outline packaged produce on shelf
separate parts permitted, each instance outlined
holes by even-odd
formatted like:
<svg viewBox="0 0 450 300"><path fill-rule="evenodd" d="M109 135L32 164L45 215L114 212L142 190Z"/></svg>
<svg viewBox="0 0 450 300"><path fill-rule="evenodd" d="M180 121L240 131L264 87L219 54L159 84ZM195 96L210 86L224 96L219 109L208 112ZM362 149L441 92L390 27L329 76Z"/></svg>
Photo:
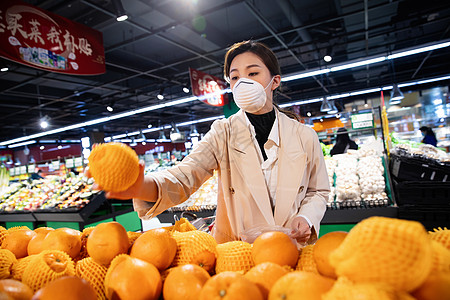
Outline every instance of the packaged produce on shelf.
<svg viewBox="0 0 450 300"><path fill-rule="evenodd" d="M361 193L359 185L359 179L357 173L357 159L356 155L348 154L348 153L333 156L337 159L337 167L335 168L336 180L335 184L336 192L336 201L340 202L346 200L351 200L360 201Z"/></svg>
<svg viewBox="0 0 450 300"><path fill-rule="evenodd" d="M73 177L48 176L43 179L33 180L32 182L24 181L13 184L9 190L0 197L0 212L25 211L31 211L48 209L55 210L59 210L71 208L79 209L88 204L93 195L99 191L92 190L93 179L88 179L80 175Z"/></svg>
<svg viewBox="0 0 450 300"><path fill-rule="evenodd" d="M381 157L377 156L367 156L359 158L358 163L358 169L359 183L361 191L361 198L364 200L382 200L387 198L385 191L386 188L385 181L383 174L384 172L384 168L382 162Z"/></svg>
<svg viewBox="0 0 450 300"><path fill-rule="evenodd" d="M330 185L330 192L328 202L333 202L335 197L334 177L335 169L337 165L337 161L334 157L326 156L325 157L325 162L328 175L328 177Z"/></svg>
<svg viewBox="0 0 450 300"><path fill-rule="evenodd" d="M6 167L2 164L0 167L0 194L1 196L8 186L9 182L9 172Z"/></svg>
<svg viewBox="0 0 450 300"><path fill-rule="evenodd" d="M188 200L170 209L173 211L182 211L187 210L192 211L207 210L211 210L216 208L217 204L218 176L216 170L213 176L206 181L197 191L190 196Z"/></svg>

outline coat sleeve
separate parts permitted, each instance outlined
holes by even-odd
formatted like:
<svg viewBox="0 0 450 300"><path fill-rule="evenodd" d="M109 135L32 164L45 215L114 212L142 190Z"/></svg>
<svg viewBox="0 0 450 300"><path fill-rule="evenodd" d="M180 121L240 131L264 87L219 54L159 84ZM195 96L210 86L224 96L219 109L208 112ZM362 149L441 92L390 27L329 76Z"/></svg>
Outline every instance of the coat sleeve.
<svg viewBox="0 0 450 300"><path fill-rule="evenodd" d="M133 199L134 210L137 211L139 218L148 219L156 216L171 207L179 204L187 200L191 194L195 192L205 181L213 175L213 171L218 168L218 164L222 156L222 152L225 147L220 147L223 143L222 139L225 138L225 128L226 120L218 120L213 123L211 129L199 143L195 149L178 164L170 169L154 173L146 176L150 176L155 180L158 190L158 199L154 202L149 202L137 199Z"/></svg>
<svg viewBox="0 0 450 300"><path fill-rule="evenodd" d="M326 205L330 190L329 181L324 158L322 150L319 141L315 132L310 133L310 146L308 150L309 162L309 181L304 199L299 210L299 215L304 215L311 221L313 225L311 238L309 242L314 242L319 235L320 223L326 211Z"/></svg>

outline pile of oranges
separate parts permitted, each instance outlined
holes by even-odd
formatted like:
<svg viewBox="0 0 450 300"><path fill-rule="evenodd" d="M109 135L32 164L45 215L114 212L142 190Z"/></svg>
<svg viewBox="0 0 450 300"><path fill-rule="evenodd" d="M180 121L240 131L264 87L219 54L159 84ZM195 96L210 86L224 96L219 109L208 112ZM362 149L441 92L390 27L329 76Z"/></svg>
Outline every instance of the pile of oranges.
<svg viewBox="0 0 450 300"><path fill-rule="evenodd" d="M0 228L0 299L165 299L257 299L315 299L319 300L350 299L403 299L407 300L450 299L450 230L438 229L429 233L417 222L378 217L372 217L359 223L349 232L332 232L324 235L313 245L309 245L300 250L285 233L277 232L267 232L258 237L252 244L240 241L217 244L211 235L189 226L180 226L186 219L170 228L154 229L143 233L127 232L123 226L116 222L103 223L83 230L42 228L31 230L26 227Z"/></svg>

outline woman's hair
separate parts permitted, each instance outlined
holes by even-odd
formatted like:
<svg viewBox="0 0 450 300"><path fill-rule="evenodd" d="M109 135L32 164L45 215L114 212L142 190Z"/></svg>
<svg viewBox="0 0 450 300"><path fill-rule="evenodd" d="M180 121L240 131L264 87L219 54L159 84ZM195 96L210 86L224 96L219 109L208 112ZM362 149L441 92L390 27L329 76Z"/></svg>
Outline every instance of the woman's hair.
<svg viewBox="0 0 450 300"><path fill-rule="evenodd" d="M346 145L349 143L350 139L348 132L346 128L339 128L337 132L338 133L336 139L336 145Z"/></svg>
<svg viewBox="0 0 450 300"><path fill-rule="evenodd" d="M435 138L436 138L436 137L433 131L430 127L424 126L423 126L419 128L421 130L419 131L425 132L425 135L432 136Z"/></svg>
<svg viewBox="0 0 450 300"><path fill-rule="evenodd" d="M246 52L250 52L258 56L263 62L270 72L271 76L281 75L281 72L278 60L272 50L271 50L265 45L259 42L256 42L251 40L243 41L242 42L236 43L230 47L225 56L224 69L224 77L229 83L230 70L231 64L234 58L238 55ZM275 107L289 117L293 119L300 120L296 113L280 108L276 103L273 103Z"/></svg>

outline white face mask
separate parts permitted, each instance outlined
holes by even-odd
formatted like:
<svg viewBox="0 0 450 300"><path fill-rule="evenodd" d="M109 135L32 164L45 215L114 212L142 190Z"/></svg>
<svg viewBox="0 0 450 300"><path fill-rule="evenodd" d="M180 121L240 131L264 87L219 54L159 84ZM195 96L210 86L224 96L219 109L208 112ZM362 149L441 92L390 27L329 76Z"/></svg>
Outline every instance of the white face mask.
<svg viewBox="0 0 450 300"><path fill-rule="evenodd" d="M234 99L238 107L249 113L254 113L258 111L264 107L266 103L267 96L265 91L273 81L274 77L273 77L269 84L265 88L259 83L251 79L245 78L240 78L234 86L232 91Z"/></svg>

